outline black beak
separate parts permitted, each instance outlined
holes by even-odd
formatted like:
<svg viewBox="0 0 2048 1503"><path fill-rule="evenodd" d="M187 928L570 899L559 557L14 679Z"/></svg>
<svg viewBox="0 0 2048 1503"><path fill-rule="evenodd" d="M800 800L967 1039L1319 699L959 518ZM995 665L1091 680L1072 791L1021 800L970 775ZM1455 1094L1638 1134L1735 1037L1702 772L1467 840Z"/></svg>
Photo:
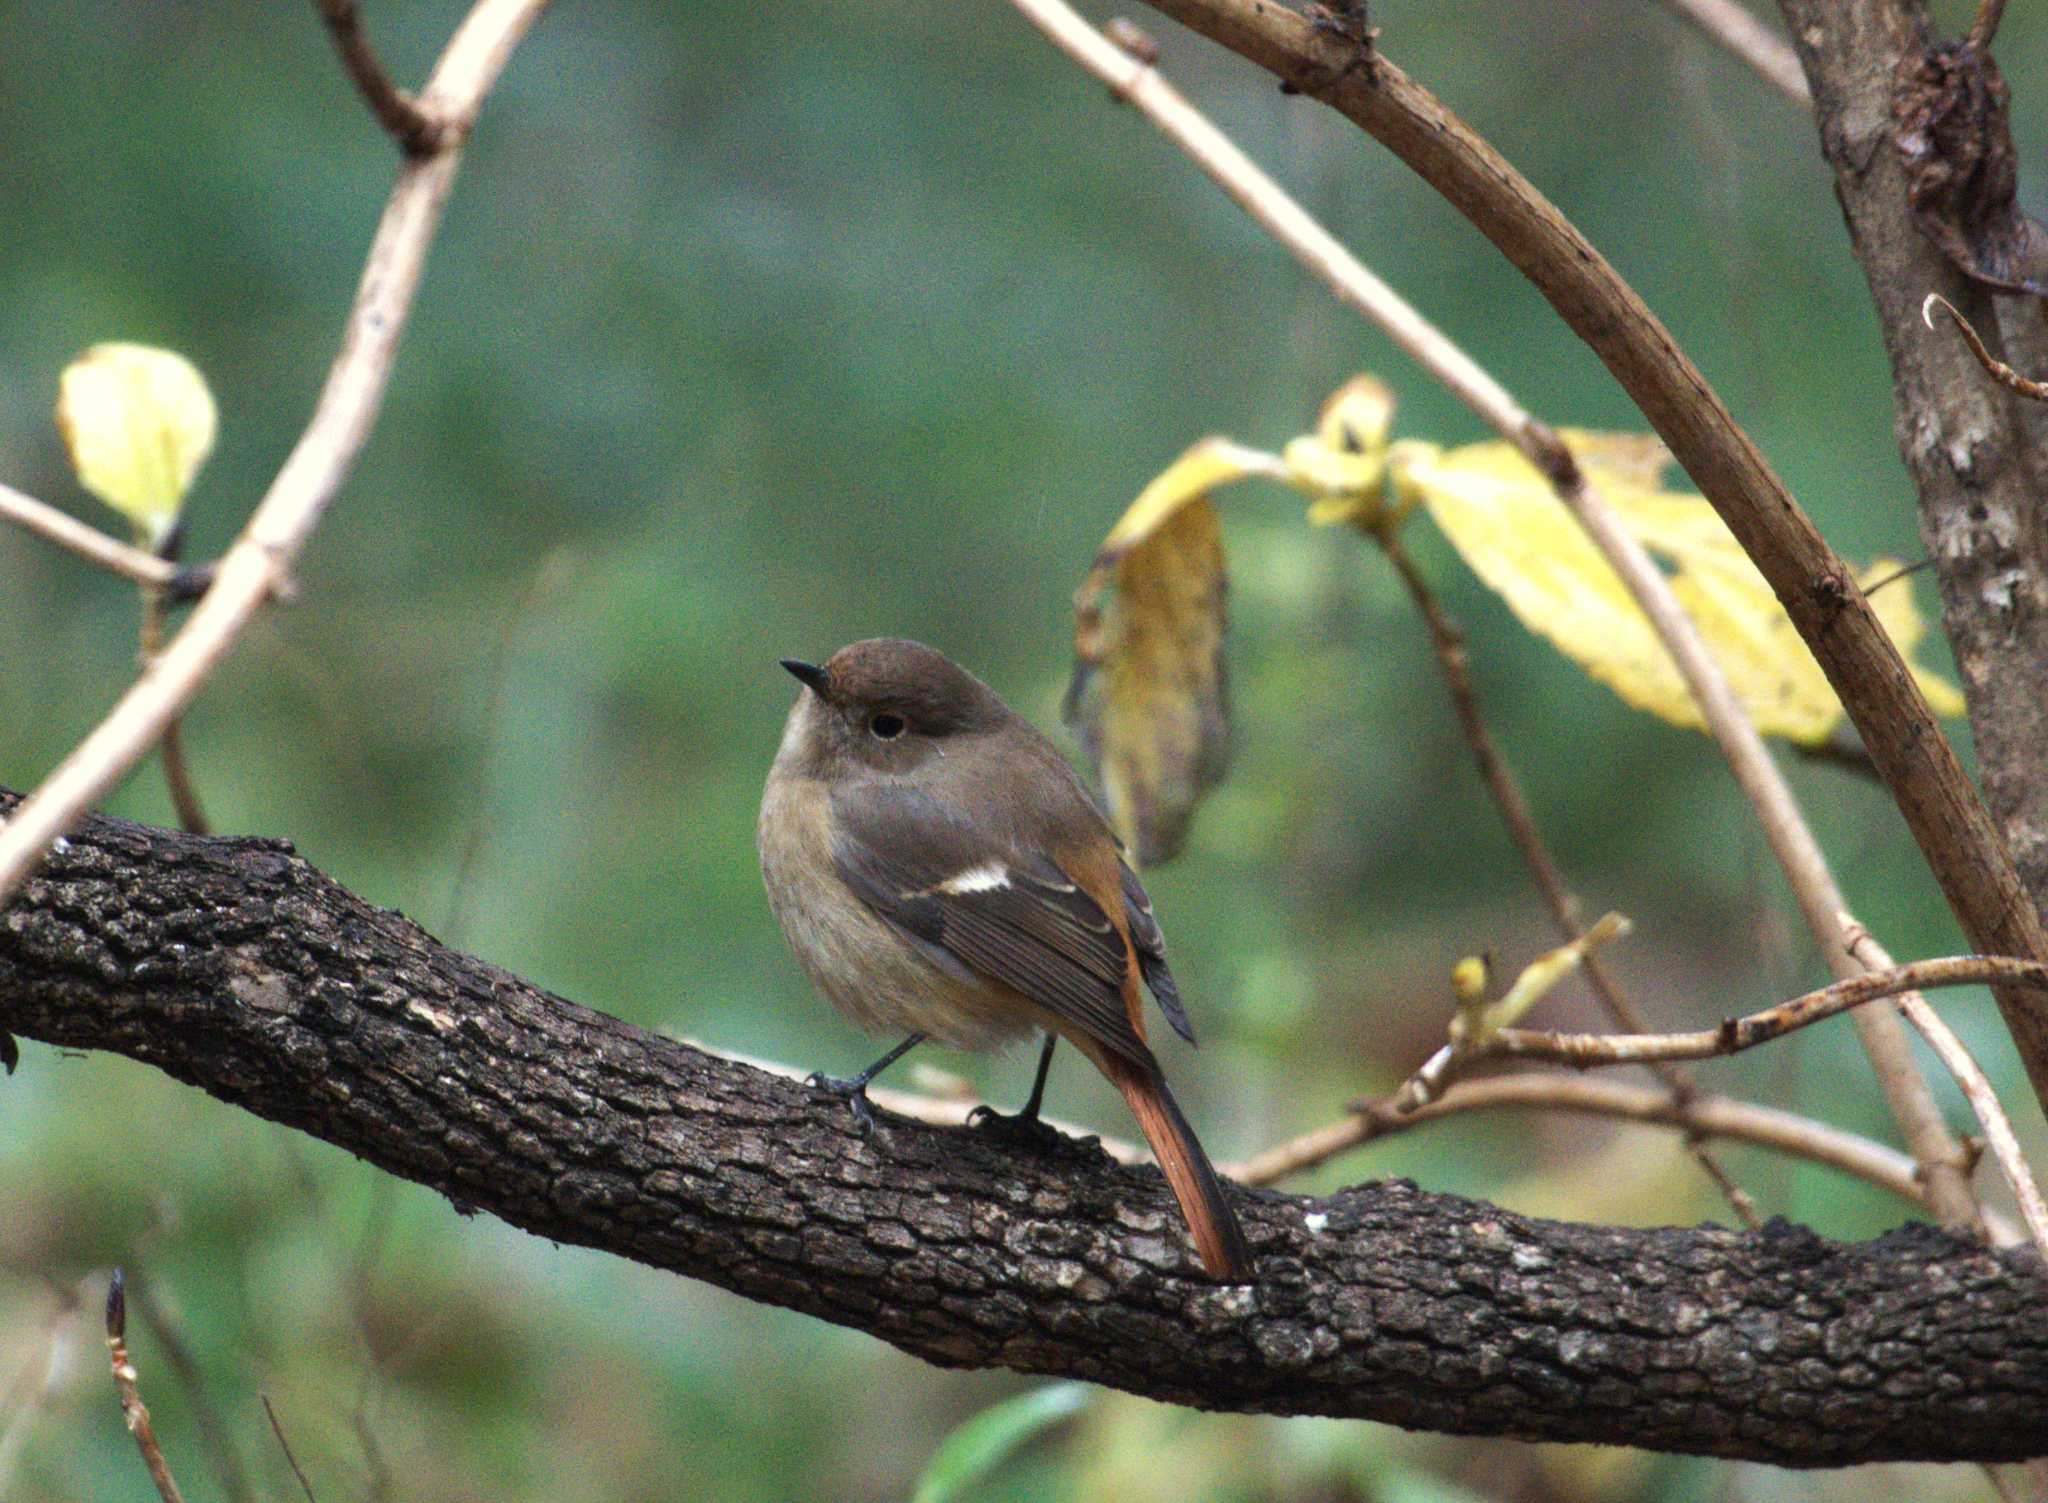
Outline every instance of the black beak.
<svg viewBox="0 0 2048 1503"><path fill-rule="evenodd" d="M821 698L826 697L829 681L827 671L822 667L799 660L786 658L780 660L780 665Z"/></svg>

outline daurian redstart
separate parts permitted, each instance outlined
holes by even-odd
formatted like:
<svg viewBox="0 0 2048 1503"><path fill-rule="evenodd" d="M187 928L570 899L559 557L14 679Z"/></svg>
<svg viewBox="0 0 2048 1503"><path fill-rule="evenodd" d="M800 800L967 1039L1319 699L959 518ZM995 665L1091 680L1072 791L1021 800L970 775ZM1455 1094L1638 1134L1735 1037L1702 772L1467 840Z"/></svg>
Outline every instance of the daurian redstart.
<svg viewBox="0 0 2048 1503"><path fill-rule="evenodd" d="M907 1033L903 1042L852 1081L813 1080L845 1095L864 1129L872 1123L864 1089L877 1073L926 1038L955 1049L989 1049L1044 1031L1045 1045L1022 1120L1035 1121L1055 1040L1070 1040L1123 1094L1171 1184L1206 1269L1220 1280L1249 1281L1252 1255L1210 1161L1170 1093L1146 1039L1141 982L1177 1033L1193 1041L1149 900L1094 802L1054 746L983 683L937 652L908 640L880 639L850 644L821 666L783 660L802 685L767 781L757 836L770 903L803 969L836 1005L869 1030Z"/></svg>

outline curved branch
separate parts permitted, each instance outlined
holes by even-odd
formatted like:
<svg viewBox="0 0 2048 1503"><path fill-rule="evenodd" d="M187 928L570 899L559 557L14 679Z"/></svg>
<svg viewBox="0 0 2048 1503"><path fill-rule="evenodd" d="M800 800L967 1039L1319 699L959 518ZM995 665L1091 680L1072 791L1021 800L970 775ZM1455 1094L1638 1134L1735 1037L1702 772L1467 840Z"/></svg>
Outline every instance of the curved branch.
<svg viewBox="0 0 2048 1503"><path fill-rule="evenodd" d="M2048 936L1985 807L1846 565L1830 548L1704 378L1630 286L1533 185L1431 94L1375 50L1368 67L1357 67L1356 49L1318 34L1312 22L1267 0L1147 0L1156 8L1274 73L1288 87L1319 98L1373 135L1474 224L1532 282L1625 389L1764 574L1848 712L1969 939L1977 951L2048 960ZM2038 1096L2048 1104L2048 1006L2039 997L2001 987L1995 993Z"/></svg>
<svg viewBox="0 0 2048 1503"><path fill-rule="evenodd" d="M315 0L345 69L377 121L409 155L429 154L438 143L439 122L391 79L362 25L356 0Z"/></svg>
<svg viewBox="0 0 2048 1503"><path fill-rule="evenodd" d="M863 1141L837 1102L581 1008L440 946L403 917L365 905L274 841L206 839L96 817L83 823L0 919L0 1027L58 1045L115 1050L550 1239L605 1249L874 1334L935 1363L1073 1375L1168 1401L1256 1412L1362 1417L1454 1432L1615 1443L1813 1467L1889 1459L2015 1460L2048 1443L2048 1307L2037 1262L1918 1227L1847 1247L1779 1222L1754 1235L1711 1228L1640 1230L1552 1224L1393 1181L1318 1199L1242 1191L1240 1206L1262 1266L1257 1285L1219 1286L1203 1280L1157 1172L1118 1168L1081 1144L1050 1155L895 1119Z"/></svg>

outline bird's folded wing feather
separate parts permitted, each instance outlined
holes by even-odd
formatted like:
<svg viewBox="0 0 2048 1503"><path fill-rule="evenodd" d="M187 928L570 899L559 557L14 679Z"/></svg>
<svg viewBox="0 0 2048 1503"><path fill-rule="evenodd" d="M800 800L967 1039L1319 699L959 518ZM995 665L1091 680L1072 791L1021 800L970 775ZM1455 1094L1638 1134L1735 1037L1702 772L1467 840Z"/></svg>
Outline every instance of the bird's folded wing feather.
<svg viewBox="0 0 2048 1503"><path fill-rule="evenodd" d="M994 849L941 801L908 786L863 784L833 794L833 857L839 875L868 906L912 939L934 947L980 976L1001 983L1081 1029L1117 1053L1151 1070L1158 1066L1127 1013L1125 982L1129 958L1123 937L1097 902L1045 852Z"/></svg>
<svg viewBox="0 0 2048 1503"><path fill-rule="evenodd" d="M1143 978L1170 1025L1190 1044L1196 1044L1196 1037L1179 995L1176 983L1167 965L1163 933L1155 918L1150 900L1135 872L1127 864L1119 861L1127 921Z"/></svg>

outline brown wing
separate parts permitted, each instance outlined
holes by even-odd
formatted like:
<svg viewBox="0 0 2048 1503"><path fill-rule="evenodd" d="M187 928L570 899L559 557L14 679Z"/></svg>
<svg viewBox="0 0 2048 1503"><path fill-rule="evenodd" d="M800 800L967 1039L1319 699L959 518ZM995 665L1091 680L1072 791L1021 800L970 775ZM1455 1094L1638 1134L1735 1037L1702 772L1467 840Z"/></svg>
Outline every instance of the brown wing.
<svg viewBox="0 0 2048 1503"><path fill-rule="evenodd" d="M1164 937L1154 915L1150 900L1136 874L1127 863L1119 861L1123 900L1131 939L1145 981L1160 1009L1174 1030L1192 1045L1197 1041L1166 960Z"/></svg>
<svg viewBox="0 0 2048 1503"><path fill-rule="evenodd" d="M1015 850L989 842L943 801L898 783L865 783L842 789L833 796L833 856L839 876L871 909L940 959L1007 986L1150 1072L1158 1066L1127 1012L1126 994L1130 953L1123 935L1095 899L1044 852Z"/></svg>

